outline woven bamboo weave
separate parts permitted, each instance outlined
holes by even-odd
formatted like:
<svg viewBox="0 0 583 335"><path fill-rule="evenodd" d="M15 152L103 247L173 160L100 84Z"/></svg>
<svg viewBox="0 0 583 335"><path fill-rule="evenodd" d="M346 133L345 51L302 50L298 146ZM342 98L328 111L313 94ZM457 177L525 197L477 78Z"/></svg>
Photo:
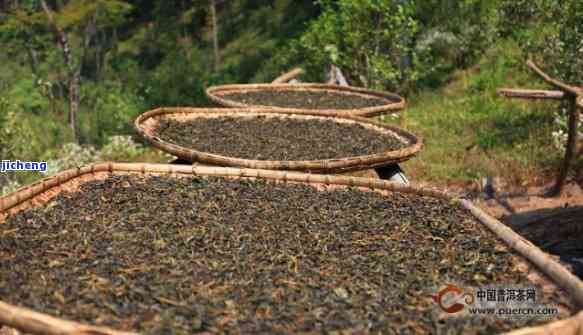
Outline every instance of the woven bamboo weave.
<svg viewBox="0 0 583 335"><path fill-rule="evenodd" d="M243 178L267 180L284 183L302 183L312 185L319 189L343 187L350 186L382 192L399 192L446 199L450 201L458 201L467 209L498 238L499 242L504 244L522 257L527 262L537 267L527 266L530 273L542 273L552 280L551 284L555 289L560 288L565 290L579 311L583 305L583 282L545 253L497 220L489 216L468 201L455 198L445 193L434 190L415 187L379 180L362 178L307 174L295 172L179 165L130 163L101 163L65 171L20 189L10 195L0 198L0 225L4 220L6 215L41 205L64 191L75 192L82 183L92 180L103 179L112 174L131 174L164 175L175 177L188 176L218 176L228 178ZM130 334L105 328L91 326L64 320L23 308L10 305L0 301L0 324L26 333L35 334L61 335L66 334L117 335ZM514 335L541 335L550 334L581 335L583 328L583 312L576 316L540 327L520 329L510 333Z"/></svg>
<svg viewBox="0 0 583 335"><path fill-rule="evenodd" d="M287 170L320 173L338 173L350 171L361 171L405 161L416 155L423 147L422 139L400 128L368 119L350 116L330 116L323 112L316 111L309 113L299 114L291 110L280 110L229 108L218 109L212 108L159 108L140 115L135 122L135 126L139 134L154 146L164 151L188 161L212 165L275 170ZM199 151L174 144L160 138L155 131L161 119L166 118L171 118L178 121L200 118L210 118L219 116L241 117L262 116L284 118L307 119L324 119L342 123L355 123L374 130L394 136L407 146L403 149L367 155L334 159L294 161L277 161L244 159L230 157Z"/></svg>
<svg viewBox="0 0 583 335"><path fill-rule="evenodd" d="M393 93L381 92L355 87L316 83L288 84L274 83L276 84L235 84L209 87L206 91L207 96L216 103L223 106L232 107L240 107L267 108L275 110L291 110L288 108L273 106L250 105L232 100L223 95L236 92L241 93L252 91L270 91L274 92L283 91L300 91L329 92L348 95L354 95L367 98L375 98L384 100L385 104L371 107L356 109L318 109L319 112L329 115L349 115L367 117L371 117L398 112L402 110L406 107L405 99L398 95ZM296 113L311 113L317 109L310 109L292 108Z"/></svg>

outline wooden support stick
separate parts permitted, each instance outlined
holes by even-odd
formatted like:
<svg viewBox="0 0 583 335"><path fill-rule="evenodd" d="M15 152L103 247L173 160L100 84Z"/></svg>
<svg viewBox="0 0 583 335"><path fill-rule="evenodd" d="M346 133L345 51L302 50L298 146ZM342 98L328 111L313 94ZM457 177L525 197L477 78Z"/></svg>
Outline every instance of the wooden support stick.
<svg viewBox="0 0 583 335"><path fill-rule="evenodd" d="M337 66L333 65L331 65L328 74L329 79L326 84L337 84L341 86L349 86L349 85L341 70Z"/></svg>
<svg viewBox="0 0 583 335"><path fill-rule="evenodd" d="M294 68L294 69L281 75L272 81L272 84L279 84L288 82L293 79L304 73L304 70L301 68Z"/></svg>
<svg viewBox="0 0 583 335"><path fill-rule="evenodd" d="M522 89L500 88L496 90L498 94L504 97L511 98L534 99L543 99L560 100L564 99L565 95L563 91L555 90L544 90Z"/></svg>
<svg viewBox="0 0 583 335"><path fill-rule="evenodd" d="M572 95L569 99L568 132L568 136L565 157L557 180L553 188L548 193L549 196L555 196L560 194L567 178L570 165L575 153L578 134L578 129L577 129L579 118L579 108L577 108L577 97Z"/></svg>

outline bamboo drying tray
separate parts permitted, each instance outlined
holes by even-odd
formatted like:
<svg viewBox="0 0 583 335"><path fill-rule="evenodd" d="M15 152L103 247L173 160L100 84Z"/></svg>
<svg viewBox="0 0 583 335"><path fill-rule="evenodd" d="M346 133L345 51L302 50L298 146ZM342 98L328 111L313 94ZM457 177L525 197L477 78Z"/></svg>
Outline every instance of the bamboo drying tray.
<svg viewBox="0 0 583 335"><path fill-rule="evenodd" d="M379 98L387 102L383 105L357 109L307 109L293 108L294 111L300 113L310 113L314 111L318 111L324 114L333 115L351 115L355 116L370 117L402 111L406 106L405 99L398 95L393 93L382 92L349 86L345 86L326 84L314 83L292 84L271 83L269 84L235 84L209 87L206 91L207 96L216 103L223 106L232 107L256 107L267 108L275 110L291 110L287 108L271 106L250 105L228 99L223 95L235 92L242 93L250 91L293 91L332 92L340 94L361 96L359 97Z"/></svg>
<svg viewBox="0 0 583 335"><path fill-rule="evenodd" d="M478 221L483 224L498 237L499 242L507 245L524 258L527 271L537 279L533 281L555 289L562 287L572 299L578 311L583 305L583 283L566 269L538 248L495 219L491 217L467 200L459 199L438 191L391 183L380 180L350 177L306 174L293 172L211 167L159 164L123 163L101 163L65 171L20 189L10 195L0 198L0 225L4 220L6 215L42 205L63 191L76 191L81 184L93 180L104 179L113 174L119 175L124 174L166 175L175 177L188 176L217 176L231 178L261 179L284 183L299 183L308 184L319 188L356 187L366 190L373 190L381 192L400 192L447 199L451 201L458 201L475 216ZM23 308L10 305L0 301L0 333L2 333L2 325L15 329L26 333L55 335L72 334L113 335L131 334L106 328L80 324L76 322L64 320ZM539 327L520 329L509 333L515 335L536 335L551 334L580 335L583 331L583 311L576 316ZM544 273L552 282L548 281L540 272Z"/></svg>
<svg viewBox="0 0 583 335"><path fill-rule="evenodd" d="M367 170L408 160L418 153L423 147L422 139L400 128L368 119L351 116L331 116L323 112L314 111L309 113L299 114L291 110L282 110L227 108L220 109L210 108L159 108L140 115L135 122L135 126L139 134L147 140L154 146L164 151L191 162L198 162L209 165L238 167L275 170L289 170L320 173L337 173ZM408 145L402 149L375 154L335 159L292 161L280 161L258 160L235 158L199 151L170 143L158 137L155 130L161 118L171 118L175 120L191 120L197 118L204 118L225 116L236 117L247 117L252 115L273 117L307 119L329 119L337 122L356 123L369 128L389 133Z"/></svg>

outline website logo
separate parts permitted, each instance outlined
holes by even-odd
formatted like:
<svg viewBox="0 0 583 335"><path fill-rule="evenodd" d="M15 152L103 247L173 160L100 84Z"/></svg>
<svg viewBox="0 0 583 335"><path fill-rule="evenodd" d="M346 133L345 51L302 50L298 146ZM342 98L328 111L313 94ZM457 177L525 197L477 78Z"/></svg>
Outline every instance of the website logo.
<svg viewBox="0 0 583 335"><path fill-rule="evenodd" d="M433 300L437 303L442 310L448 313L457 313L461 311L468 305L473 304L475 300L473 292L467 292L453 284L448 284L445 288L441 289L437 294L431 296ZM459 303L462 299L466 304Z"/></svg>

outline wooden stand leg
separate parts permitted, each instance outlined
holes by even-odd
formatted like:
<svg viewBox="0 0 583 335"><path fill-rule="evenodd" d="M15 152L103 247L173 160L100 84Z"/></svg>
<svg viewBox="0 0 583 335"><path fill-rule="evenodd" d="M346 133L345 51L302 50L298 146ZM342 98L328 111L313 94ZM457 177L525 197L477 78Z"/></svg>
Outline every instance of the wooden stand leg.
<svg viewBox="0 0 583 335"><path fill-rule="evenodd" d="M192 163L188 161L181 158L176 158L176 159L170 162L169 164L188 165L192 165Z"/></svg>
<svg viewBox="0 0 583 335"><path fill-rule="evenodd" d="M558 177L556 182L552 189L546 195L551 197L560 195L568 175L569 170L576 148L578 133L579 110L578 110L576 102L577 96L571 96L568 101L569 105L568 135L565 157Z"/></svg>
<svg viewBox="0 0 583 335"><path fill-rule="evenodd" d="M409 184L409 182L405 175L403 171L398 164L388 165L389 166L380 167L375 169L380 178L380 179L392 181L401 183L407 185Z"/></svg>

